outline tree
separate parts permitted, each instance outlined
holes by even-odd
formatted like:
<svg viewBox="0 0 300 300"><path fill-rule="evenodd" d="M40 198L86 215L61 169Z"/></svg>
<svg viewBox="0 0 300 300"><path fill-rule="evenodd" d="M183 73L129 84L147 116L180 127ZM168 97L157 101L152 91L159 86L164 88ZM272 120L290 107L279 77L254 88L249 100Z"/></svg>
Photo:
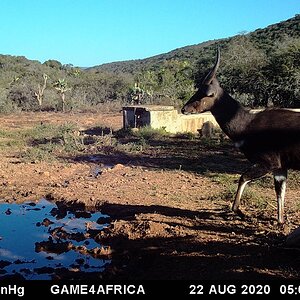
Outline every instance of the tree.
<svg viewBox="0 0 300 300"><path fill-rule="evenodd" d="M239 97L243 95L246 100L245 104L251 107L255 107L259 106L264 107L268 106L269 96L267 85L267 79L264 70L268 63L268 58L264 51L256 47L256 45L246 36L242 35L234 38L228 45L227 51L223 54L221 79L225 89Z"/></svg>
<svg viewBox="0 0 300 300"><path fill-rule="evenodd" d="M37 109L36 108L36 99L34 93L34 89L29 82L18 82L17 84L13 85L10 89L8 93L8 99L10 99L14 105L15 105L23 110L29 111Z"/></svg>
<svg viewBox="0 0 300 300"><path fill-rule="evenodd" d="M135 104L137 105L142 104L143 99L145 94L145 91L139 86L139 82L137 82L134 84L134 88L130 89L129 96L129 100L131 104Z"/></svg>
<svg viewBox="0 0 300 300"><path fill-rule="evenodd" d="M185 60L170 59L163 62L150 68L146 68L136 76L136 81L139 83L137 88L141 88L143 92L142 95L144 102L153 102L154 98L156 103L181 106L183 102L190 98L194 91L193 70L189 61ZM140 91L136 91L136 86L134 89L135 94Z"/></svg>
<svg viewBox="0 0 300 300"><path fill-rule="evenodd" d="M66 92L71 90L72 89L68 88L68 85L65 79L58 79L54 84L55 89L57 90L61 98L62 102L62 111L65 112L65 94Z"/></svg>
<svg viewBox="0 0 300 300"><path fill-rule="evenodd" d="M43 63L46 66L56 69L62 69L63 67L63 66L59 61L55 60L48 60Z"/></svg>
<svg viewBox="0 0 300 300"><path fill-rule="evenodd" d="M266 69L266 74L268 79L269 93L274 105L284 107L300 107L300 38L293 38L285 37L282 43L276 44L271 55L269 64Z"/></svg>
<svg viewBox="0 0 300 300"><path fill-rule="evenodd" d="M47 74L44 73L43 76L44 82L42 87L39 83L38 86L38 91L36 92L35 93L36 98L38 102L40 109L41 110L44 94L45 88L46 90L47 81L48 77Z"/></svg>

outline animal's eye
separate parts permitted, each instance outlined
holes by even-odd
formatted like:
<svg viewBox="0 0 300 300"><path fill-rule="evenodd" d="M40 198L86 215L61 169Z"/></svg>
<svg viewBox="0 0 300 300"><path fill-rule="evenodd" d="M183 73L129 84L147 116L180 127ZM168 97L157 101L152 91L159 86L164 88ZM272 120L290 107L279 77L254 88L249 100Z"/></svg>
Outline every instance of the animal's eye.
<svg viewBox="0 0 300 300"><path fill-rule="evenodd" d="M210 93L206 96L210 97L214 97L215 95L215 93L213 92Z"/></svg>

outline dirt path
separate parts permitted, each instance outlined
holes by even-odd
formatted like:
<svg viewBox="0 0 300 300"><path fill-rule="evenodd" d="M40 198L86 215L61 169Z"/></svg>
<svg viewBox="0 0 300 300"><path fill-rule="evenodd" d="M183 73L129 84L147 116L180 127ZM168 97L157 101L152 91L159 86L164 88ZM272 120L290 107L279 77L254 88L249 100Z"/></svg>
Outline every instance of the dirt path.
<svg viewBox="0 0 300 300"><path fill-rule="evenodd" d="M229 150L225 152L221 149L212 153L199 153L199 157L190 157L182 162L178 149L172 154L164 153L157 145L135 156L127 156L114 153L100 154L91 159L87 156L47 162L24 163L15 153L2 152L0 158L0 200L10 202L37 201L44 197L56 201L76 201L83 202L88 206L100 206L102 212L111 216L112 223L109 229L97 236L98 240L112 248L112 263L107 269L104 276L109 278L148 279L254 279L299 278L300 272L299 250L285 247L284 242L286 233L298 227L299 215L296 204L298 189L287 190L287 209L288 221L284 230L276 225L276 202L269 201L263 210L251 203L242 207L249 218L242 220L230 212L231 199L223 196L227 189L226 183L215 180L204 172L193 171L195 162L203 158L203 166L213 167L215 171L223 170L224 174L230 171L238 179L237 173L245 162L237 159ZM0 122L1 128L21 128L45 122L62 123L66 121L75 122L82 128L86 129L101 125L116 129L121 127L121 115L74 114L70 115L38 113L1 117ZM275 194L270 187L256 189L263 197Z"/></svg>

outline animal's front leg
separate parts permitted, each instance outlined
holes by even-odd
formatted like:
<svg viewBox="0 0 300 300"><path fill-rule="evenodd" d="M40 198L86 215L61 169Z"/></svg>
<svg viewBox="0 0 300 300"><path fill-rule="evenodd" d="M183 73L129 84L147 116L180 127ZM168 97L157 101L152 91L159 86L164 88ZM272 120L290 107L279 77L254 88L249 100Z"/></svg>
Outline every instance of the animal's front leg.
<svg viewBox="0 0 300 300"><path fill-rule="evenodd" d="M287 170L283 169L279 169L273 172L274 178L274 182L277 199L277 217L279 225L284 223L284 203L286 186L287 174Z"/></svg>

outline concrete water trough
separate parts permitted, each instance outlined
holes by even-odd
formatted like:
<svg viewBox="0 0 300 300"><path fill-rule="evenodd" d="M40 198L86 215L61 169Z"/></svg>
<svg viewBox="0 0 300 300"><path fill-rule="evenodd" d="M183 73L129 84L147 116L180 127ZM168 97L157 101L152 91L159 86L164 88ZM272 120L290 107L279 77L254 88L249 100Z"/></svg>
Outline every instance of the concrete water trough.
<svg viewBox="0 0 300 300"><path fill-rule="evenodd" d="M184 115L178 112L173 106L151 105L130 105L123 107L123 128L138 128L148 126L155 129L164 128L167 132L174 133L182 133L189 132L196 133L203 128L203 123L210 122L217 127L218 125L210 112L205 113L188 115Z"/></svg>

